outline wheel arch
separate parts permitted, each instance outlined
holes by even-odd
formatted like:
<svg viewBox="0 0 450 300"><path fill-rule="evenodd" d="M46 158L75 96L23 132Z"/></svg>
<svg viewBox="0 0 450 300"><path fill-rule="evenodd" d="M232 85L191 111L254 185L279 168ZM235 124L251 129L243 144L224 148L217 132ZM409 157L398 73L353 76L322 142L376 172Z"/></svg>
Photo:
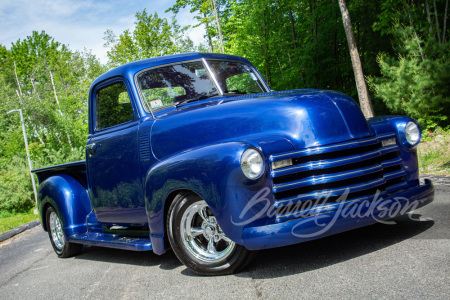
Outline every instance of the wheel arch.
<svg viewBox="0 0 450 300"><path fill-rule="evenodd" d="M176 196L181 192L190 192L198 195L206 201L219 220L221 213L226 214L222 208L227 206L226 192L229 186L244 186L240 183L246 180L240 168L240 158L242 154L250 145L239 142L231 142L220 144L212 145L179 154L158 163L151 168L145 176L144 185L145 202L153 251L157 254L165 253L166 246L164 242L166 234L165 222L170 205Z"/></svg>
<svg viewBox="0 0 450 300"><path fill-rule="evenodd" d="M58 213L64 226L64 231L67 237L72 235L86 232L86 217L92 209L90 204L88 192L83 186L83 185L71 176L64 174L60 174L48 178L40 184L38 192L38 207L42 225L44 230L48 231L46 220L46 212L49 206L52 206Z"/></svg>

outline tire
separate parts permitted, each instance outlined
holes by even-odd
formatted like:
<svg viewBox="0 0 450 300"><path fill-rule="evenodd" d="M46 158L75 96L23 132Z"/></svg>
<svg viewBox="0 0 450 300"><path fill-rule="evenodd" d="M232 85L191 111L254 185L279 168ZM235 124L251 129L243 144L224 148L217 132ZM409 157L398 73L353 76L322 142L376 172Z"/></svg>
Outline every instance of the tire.
<svg viewBox="0 0 450 300"><path fill-rule="evenodd" d="M223 232L205 201L197 195L190 193L182 193L177 195L169 208L166 227L168 232L168 238L171 246L175 254L182 263L195 273L201 275L222 275L231 274L239 271L246 267L251 261L256 254L230 240Z"/></svg>
<svg viewBox="0 0 450 300"><path fill-rule="evenodd" d="M77 255L81 253L83 246L82 244L69 243L66 238L63 228L63 224L57 212L54 208L50 206L46 212L46 221L48 234L53 248L57 255L61 258L65 258Z"/></svg>

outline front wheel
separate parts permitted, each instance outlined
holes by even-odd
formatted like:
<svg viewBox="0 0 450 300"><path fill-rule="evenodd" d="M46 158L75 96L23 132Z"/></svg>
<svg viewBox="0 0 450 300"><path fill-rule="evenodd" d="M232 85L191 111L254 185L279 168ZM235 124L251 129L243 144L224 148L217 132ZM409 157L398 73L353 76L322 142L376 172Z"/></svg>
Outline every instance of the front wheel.
<svg viewBox="0 0 450 300"><path fill-rule="evenodd" d="M67 242L63 229L63 224L58 214L54 208L50 206L46 211L46 215L47 229L52 246L57 255L61 258L65 258L73 256L81 253L83 246L82 244L76 244Z"/></svg>
<svg viewBox="0 0 450 300"><path fill-rule="evenodd" d="M169 214L167 219L168 237L172 248L179 260L194 272L200 275L222 275L234 273L244 268L251 260L255 253L250 251L244 247L235 243L225 235L213 214L205 201L196 195L188 193L183 193L176 196L169 209Z"/></svg>

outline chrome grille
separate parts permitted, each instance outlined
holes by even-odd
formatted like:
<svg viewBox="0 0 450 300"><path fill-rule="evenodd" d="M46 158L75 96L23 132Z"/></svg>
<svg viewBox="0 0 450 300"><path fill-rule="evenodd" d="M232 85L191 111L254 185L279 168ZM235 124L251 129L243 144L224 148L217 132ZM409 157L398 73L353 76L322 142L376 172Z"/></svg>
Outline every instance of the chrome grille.
<svg viewBox="0 0 450 300"><path fill-rule="evenodd" d="M307 217L333 211L343 207L343 205L354 205L366 201L372 201L376 196L383 197L407 187L406 181L398 146L394 145L383 147L381 141L397 137L395 133L327 146L317 147L270 156L268 161L273 162L292 158L292 166L271 170L271 177L273 182L272 191L275 198L276 222L283 222L291 219Z"/></svg>

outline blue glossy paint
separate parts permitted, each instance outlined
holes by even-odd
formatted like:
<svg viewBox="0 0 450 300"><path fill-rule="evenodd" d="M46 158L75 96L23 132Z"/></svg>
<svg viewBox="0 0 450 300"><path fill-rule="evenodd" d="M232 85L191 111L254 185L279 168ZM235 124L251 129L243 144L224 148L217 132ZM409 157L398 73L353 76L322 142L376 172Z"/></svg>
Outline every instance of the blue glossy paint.
<svg viewBox="0 0 450 300"><path fill-rule="evenodd" d="M371 131L364 120L363 126L350 127L346 124L361 123L362 114L352 99L341 97L338 101L334 101L324 93L311 90L300 90L289 93L274 93L269 96L251 95L254 97L243 99L236 97L221 98L212 102L205 102L182 107L176 110L172 110L164 114L159 114L152 129L152 150L156 157L161 160L178 152L205 145L221 142L241 140L264 135L278 136L291 142L296 149L301 149L335 143L371 135ZM347 121L343 113L356 116L352 121Z"/></svg>
<svg viewBox="0 0 450 300"><path fill-rule="evenodd" d="M87 190L79 181L68 175L64 174L51 176L42 182L40 184L38 194L38 208L41 219L41 223L46 231L45 216L46 210L49 204L57 210L64 225L64 230L67 236L71 236L87 232L86 219L87 214L92 210Z"/></svg>
<svg viewBox="0 0 450 300"><path fill-rule="evenodd" d="M336 92L309 89L236 96L220 96L187 104L180 107L167 107L152 114L146 111L140 102L134 76L141 70L165 64L205 58L236 60L251 64L245 59L229 55L190 53L143 60L122 66L105 73L92 83L89 98L89 131L88 144L97 144L95 153L87 159L87 170L84 162L48 168L36 171L40 180L39 205L42 215L45 204L54 205L60 213L69 240L78 243L142 251L152 249L157 255L165 252L165 215L173 195L186 189L205 199L226 235L234 241L251 249L271 248L300 242L374 223L373 219L363 217L354 219L338 218L335 226L325 234L309 238L297 238L292 235L293 228L300 233L311 233L318 228L311 222L297 230L295 226L308 218L298 219L288 213L261 214L269 208L277 209L315 199L326 192L334 197L340 196L347 187L352 195L351 204L363 207L364 202L371 197L370 189L381 188L384 199L379 201L389 209L395 204L388 201L401 196L403 208L416 199L422 206L433 200L433 188L431 183L419 186L416 150L405 144L404 128L410 117L383 117L366 120L355 102L347 96ZM125 82L135 115L132 121L103 130L96 130L95 117L95 96L97 90L117 81ZM247 179L241 170L240 161L243 151L253 147L262 153L265 171L256 181ZM123 234L115 235L108 229L111 225L134 226L149 226L149 236L129 240ZM329 218L342 211L334 202L313 208L310 213L322 214ZM293 167L273 170L271 163L283 159L299 160ZM381 147L381 140L397 138L397 145ZM314 162L308 161L312 157L317 157ZM339 187L341 181L347 184ZM360 196L365 191L370 194ZM253 201L260 198L265 201Z"/></svg>
<svg viewBox="0 0 450 300"><path fill-rule="evenodd" d="M77 235L70 238L69 239L70 242L83 244L92 246L96 246L114 248L136 251L147 251L152 250L152 246L149 238L125 238L121 236L110 234L99 233L93 232L95 233L89 233Z"/></svg>

